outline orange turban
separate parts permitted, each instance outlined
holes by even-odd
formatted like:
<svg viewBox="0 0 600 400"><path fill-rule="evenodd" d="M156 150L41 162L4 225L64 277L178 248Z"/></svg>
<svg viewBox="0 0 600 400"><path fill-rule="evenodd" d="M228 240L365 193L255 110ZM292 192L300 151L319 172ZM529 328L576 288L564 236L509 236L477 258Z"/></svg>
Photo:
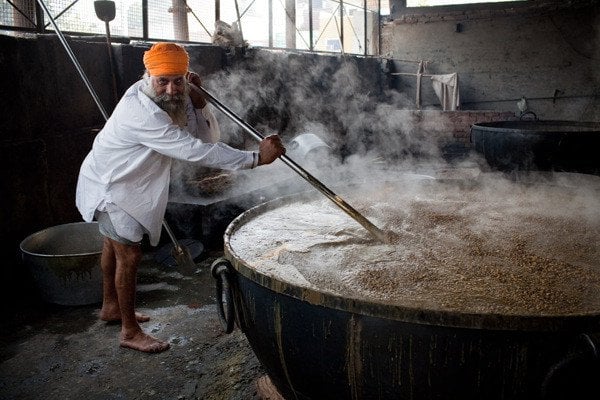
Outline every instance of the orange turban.
<svg viewBox="0 0 600 400"><path fill-rule="evenodd" d="M189 55L183 47L175 43L161 42L153 45L149 50L144 52L143 63L151 76L174 75L183 75L188 72L189 62Z"/></svg>

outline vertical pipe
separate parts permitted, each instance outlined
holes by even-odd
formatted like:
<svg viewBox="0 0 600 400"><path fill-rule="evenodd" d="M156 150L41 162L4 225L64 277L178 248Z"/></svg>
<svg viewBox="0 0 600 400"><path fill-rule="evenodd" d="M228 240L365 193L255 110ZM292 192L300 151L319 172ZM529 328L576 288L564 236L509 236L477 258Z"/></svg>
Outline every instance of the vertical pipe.
<svg viewBox="0 0 600 400"><path fill-rule="evenodd" d="M189 31L187 15L187 6L185 0L172 0L172 4L171 11L173 15L173 23L174 35L176 40L185 41L189 41Z"/></svg>
<svg viewBox="0 0 600 400"><path fill-rule="evenodd" d="M285 26L286 32L285 38L286 42L286 48L295 49L296 47L296 20L297 22L296 13L295 0L285 0L286 22Z"/></svg>
<svg viewBox="0 0 600 400"><path fill-rule="evenodd" d="M268 18L269 22L268 27L269 30L268 35L269 35L268 40L268 44L270 48L273 48L273 4L272 0L268 0Z"/></svg>
<svg viewBox="0 0 600 400"><path fill-rule="evenodd" d="M423 69L423 61L419 61L418 71L417 73L416 94L416 108L420 110L421 102L421 84Z"/></svg>
<svg viewBox="0 0 600 400"><path fill-rule="evenodd" d="M380 55L381 53L381 0L378 0L377 19L377 27L378 35L377 39L378 41L376 55Z"/></svg>
<svg viewBox="0 0 600 400"><path fill-rule="evenodd" d="M36 31L39 33L44 33L45 29L44 16L44 12L41 6L36 2L35 15L36 13Z"/></svg>
<svg viewBox="0 0 600 400"><path fill-rule="evenodd" d="M118 89L116 74L115 70L116 68L114 60L110 33L109 22L107 19L105 22L107 45L109 60L111 73L112 83L112 87L114 100L115 107L119 100Z"/></svg>
<svg viewBox="0 0 600 400"><path fill-rule="evenodd" d="M148 0L142 0L142 26L143 30L142 35L143 39L147 40L149 38L148 19Z"/></svg>
<svg viewBox="0 0 600 400"><path fill-rule="evenodd" d="M364 16L364 54L365 56L368 55L367 46L367 38L368 40L367 33L367 0L364 0L363 4L364 10L363 8Z"/></svg>
<svg viewBox="0 0 600 400"><path fill-rule="evenodd" d="M344 42L344 25L343 21L344 17L344 5L343 0L340 0L340 35L341 49L341 53L344 54L345 53Z"/></svg>
<svg viewBox="0 0 600 400"><path fill-rule="evenodd" d="M219 21L220 19L220 0L215 0L215 21Z"/></svg>
<svg viewBox="0 0 600 400"><path fill-rule="evenodd" d="M309 0L309 50L312 51L314 50L313 39L313 4L312 0Z"/></svg>

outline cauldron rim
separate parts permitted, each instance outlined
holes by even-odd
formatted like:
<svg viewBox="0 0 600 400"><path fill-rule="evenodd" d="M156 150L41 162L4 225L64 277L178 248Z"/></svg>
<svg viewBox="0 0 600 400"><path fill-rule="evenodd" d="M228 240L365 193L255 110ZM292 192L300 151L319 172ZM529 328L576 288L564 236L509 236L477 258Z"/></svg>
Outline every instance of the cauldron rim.
<svg viewBox="0 0 600 400"><path fill-rule="evenodd" d="M489 313L474 313L418 308L341 296L328 292L300 286L260 273L235 253L231 245L230 239L238 228L247 221L267 210L282 206L296 201L315 199L316 191L307 191L277 198L255 206L236 217L228 226L224 235L224 256L232 265L236 272L256 283L274 292L316 305L368 316L420 324L461 328L506 331L568 331L585 329L600 330L600 312L557 315L528 315Z"/></svg>
<svg viewBox="0 0 600 400"><path fill-rule="evenodd" d="M525 133L529 134L534 133L546 134L561 133L567 132L571 134L584 133L589 133L600 134L600 122L588 121L549 120L509 120L503 121L480 122L472 125L471 130L480 130L494 132L521 133Z"/></svg>

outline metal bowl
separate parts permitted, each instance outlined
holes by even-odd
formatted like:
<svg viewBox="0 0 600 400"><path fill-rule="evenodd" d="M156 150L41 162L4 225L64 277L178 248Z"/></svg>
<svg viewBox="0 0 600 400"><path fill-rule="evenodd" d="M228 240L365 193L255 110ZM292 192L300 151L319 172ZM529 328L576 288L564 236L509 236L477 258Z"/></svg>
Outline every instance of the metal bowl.
<svg viewBox="0 0 600 400"><path fill-rule="evenodd" d="M99 232L97 223L80 222L54 226L32 234L23 240L20 245L23 260L30 273L42 299L47 302L63 305L84 305L98 303L102 300L102 277L100 265L100 259L103 242L103 237Z"/></svg>

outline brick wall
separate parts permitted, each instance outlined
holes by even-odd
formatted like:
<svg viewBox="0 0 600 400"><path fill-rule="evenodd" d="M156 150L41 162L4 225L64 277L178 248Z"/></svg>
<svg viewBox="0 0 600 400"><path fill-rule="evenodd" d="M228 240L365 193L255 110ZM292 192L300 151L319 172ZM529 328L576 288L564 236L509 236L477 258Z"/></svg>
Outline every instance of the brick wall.
<svg viewBox="0 0 600 400"><path fill-rule="evenodd" d="M433 139L437 139L443 142L454 141L468 145L470 142L469 138L471 125L478 123L498 121L517 120L518 118L513 112L507 111L478 110L456 111L426 110L399 110L395 113L403 114L403 118L408 121L412 121L414 130L423 135L429 135Z"/></svg>

